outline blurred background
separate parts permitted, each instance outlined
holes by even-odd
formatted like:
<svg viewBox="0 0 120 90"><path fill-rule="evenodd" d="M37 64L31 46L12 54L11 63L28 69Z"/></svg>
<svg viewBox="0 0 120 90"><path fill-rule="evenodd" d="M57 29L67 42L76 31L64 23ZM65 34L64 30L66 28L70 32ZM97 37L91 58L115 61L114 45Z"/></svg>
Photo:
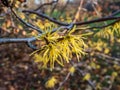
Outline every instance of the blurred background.
<svg viewBox="0 0 120 90"><path fill-rule="evenodd" d="M80 26L77 27L78 29L77 33L82 34L88 32L92 32L93 34L85 38L85 42L92 50L89 52L78 61L77 62L76 57L73 57L73 64L67 63L62 67L56 64L54 69L52 71L48 68L44 70L39 64L34 62L34 58L30 54L34 51L30 48L24 43L16 43L4 44L0 44L0 90L120 90L120 22L117 24L113 24L110 28L84 29L82 28L97 26L95 27L104 25L109 24L115 20L111 21L105 21L103 22ZM76 22L80 22L87 21L108 16L117 11L120 10L120 0L84 0L80 7L81 0L17 0L14 4L14 9L19 17L23 19L23 20L32 24L39 28L46 29L44 28L49 27L45 24L51 24L51 22L43 18L37 16L33 14L31 15L23 13L22 10L33 10L48 15L48 16L60 21L70 23L76 18ZM22 38L34 36L39 33L34 30L27 27L23 24L13 15L11 13L9 9L5 7L0 2L0 38ZM107 30L113 28L115 33L114 35L108 34ZM55 28L60 26L52 23ZM37 45L40 43L36 42L34 43ZM53 84L49 86L49 82ZM115 15L120 17L120 14ZM10 0L13 1L15 0Z"/></svg>

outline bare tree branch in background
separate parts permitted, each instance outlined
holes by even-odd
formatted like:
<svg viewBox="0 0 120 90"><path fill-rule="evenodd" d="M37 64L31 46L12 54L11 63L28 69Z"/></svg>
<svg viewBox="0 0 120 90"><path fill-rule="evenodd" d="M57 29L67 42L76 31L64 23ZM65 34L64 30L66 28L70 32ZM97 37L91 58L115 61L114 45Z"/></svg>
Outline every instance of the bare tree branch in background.
<svg viewBox="0 0 120 90"><path fill-rule="evenodd" d="M49 6L48 5L52 6L52 5L57 3L58 1L59 0L54 0L49 3L45 3L41 5L33 11L38 11L39 10L45 6Z"/></svg>
<svg viewBox="0 0 120 90"><path fill-rule="evenodd" d="M76 66L75 67L78 72L78 74L80 74L83 78L85 75L85 73L80 69L79 69L78 65L77 65L73 62L71 62L72 66ZM92 87L93 90L96 90L96 88L92 81L91 80L87 80L88 84Z"/></svg>
<svg viewBox="0 0 120 90"><path fill-rule="evenodd" d="M58 4L59 0L56 0L56 2L52 9L50 13L50 17L52 15L54 11Z"/></svg>
<svg viewBox="0 0 120 90"><path fill-rule="evenodd" d="M78 19L80 14L80 10L81 11L84 0L81 0L80 3L80 4L76 13L73 21L75 23Z"/></svg>
<svg viewBox="0 0 120 90"><path fill-rule="evenodd" d="M65 82L66 84L66 82L69 78L71 74L70 71L66 76L64 80L59 84L59 87L55 90L60 90L64 84Z"/></svg>
<svg viewBox="0 0 120 90"><path fill-rule="evenodd" d="M60 11L61 13L56 17L58 18L62 15L67 7L68 3L69 5L70 0L67 0L66 3L63 8L62 7Z"/></svg>

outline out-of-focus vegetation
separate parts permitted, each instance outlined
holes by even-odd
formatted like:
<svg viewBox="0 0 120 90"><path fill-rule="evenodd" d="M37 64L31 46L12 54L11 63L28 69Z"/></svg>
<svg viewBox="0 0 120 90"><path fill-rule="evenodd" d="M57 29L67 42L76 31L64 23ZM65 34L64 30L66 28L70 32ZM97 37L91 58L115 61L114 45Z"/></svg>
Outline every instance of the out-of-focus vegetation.
<svg viewBox="0 0 120 90"><path fill-rule="evenodd" d="M101 22L92 23L80 25L73 25L72 23L89 21L92 20L109 16L120 9L120 4L119 0L73 0L73 2L68 0L59 0L51 4L52 0L41 0L39 4L33 4L35 0L27 0L29 1L21 0L9 0L9 3L12 7L12 12L10 7L6 7L0 0L0 40L3 38L23 38L34 37L37 39L31 44L36 46L39 49L33 50L27 46L33 47L24 43L16 43L4 44L0 43L0 90L70 90L120 90L120 23L119 19L109 20L105 20ZM47 16L56 20L70 24L69 26L63 26L44 18L45 17L39 17L39 15L27 12L24 10L32 10ZM118 17L120 16L119 12L113 16ZM31 24L37 28L29 28ZM36 30L42 30L42 34Z"/></svg>

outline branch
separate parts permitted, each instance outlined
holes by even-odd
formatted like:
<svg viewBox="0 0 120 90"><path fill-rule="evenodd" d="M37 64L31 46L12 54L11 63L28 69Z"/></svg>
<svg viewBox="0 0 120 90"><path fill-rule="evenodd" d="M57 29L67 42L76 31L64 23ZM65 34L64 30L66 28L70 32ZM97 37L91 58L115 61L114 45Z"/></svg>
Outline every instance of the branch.
<svg viewBox="0 0 120 90"><path fill-rule="evenodd" d="M71 73L69 72L66 76L64 80L62 81L64 82L61 82L58 88L58 89L55 90L60 90L63 85L68 79L70 77Z"/></svg>
<svg viewBox="0 0 120 90"><path fill-rule="evenodd" d="M120 20L115 20L117 21L112 22L109 24L101 26L97 26L85 28L79 28L75 30L82 30L91 29L96 29L94 28L99 29L101 29L111 25L113 25L118 22L120 21ZM91 30L91 31L92 31L93 30Z"/></svg>
<svg viewBox="0 0 120 90"><path fill-rule="evenodd" d="M11 43L27 43L29 47L33 49L38 49L31 43L36 40L37 40L36 37L32 37L28 38L0 38L0 44Z"/></svg>
<svg viewBox="0 0 120 90"><path fill-rule="evenodd" d="M38 16L49 20L50 21L62 26L68 26L70 24L62 22L58 21L53 18L52 18L47 15L40 12L39 13L35 11L27 10L23 10L24 13L34 14L38 15Z"/></svg>
<svg viewBox="0 0 120 90"><path fill-rule="evenodd" d="M63 22L53 19L55 18L52 18L47 15L40 12L41 13L39 13L35 11L27 10L23 10L24 14L25 13L35 14L41 17L49 20L50 21L62 26L67 26L70 24L68 23ZM120 16L118 17L112 16L108 16L106 17L100 18L88 21L78 22L72 24L75 25L81 25L92 24L93 23L106 21L113 20L120 20Z"/></svg>
<svg viewBox="0 0 120 90"><path fill-rule="evenodd" d="M97 52L94 54L100 58L103 58L116 61L116 62L120 62L120 59L118 58L109 56L102 53Z"/></svg>
<svg viewBox="0 0 120 90"><path fill-rule="evenodd" d="M50 13L51 16L57 6L59 1L60 0L56 0L56 3L53 7Z"/></svg>
<svg viewBox="0 0 120 90"><path fill-rule="evenodd" d="M75 66L76 69L81 76L84 77L85 75L82 70L81 71L78 67L78 65L74 65L74 63L72 62L70 63L74 66ZM96 90L95 86L92 82L91 80L86 80L90 86L91 86L93 90Z"/></svg>
<svg viewBox="0 0 120 90"><path fill-rule="evenodd" d="M53 5L51 4L57 3L58 0L54 1L49 2L51 3L45 3L41 5L37 8L33 11L37 11L43 7L49 5Z"/></svg>
<svg viewBox="0 0 120 90"><path fill-rule="evenodd" d="M81 11L84 0L81 0L77 11L74 18L73 22L76 22L78 19L80 15L80 11Z"/></svg>
<svg viewBox="0 0 120 90"><path fill-rule="evenodd" d="M90 24L98 22L108 21L113 20L120 20L120 17L116 17L112 16L114 17L107 17L96 19L88 21L82 22L73 23L76 25L83 25Z"/></svg>
<svg viewBox="0 0 120 90"><path fill-rule="evenodd" d="M119 14L120 12L120 10L117 11L111 14L111 16L114 16Z"/></svg>
<svg viewBox="0 0 120 90"><path fill-rule="evenodd" d="M28 27L34 29L40 33L44 32L38 28L37 28L31 24L26 22L22 19L15 13L13 9L11 9L12 12L18 20Z"/></svg>
<svg viewBox="0 0 120 90"><path fill-rule="evenodd" d="M64 5L62 9L61 7L60 14L56 17L59 18L61 16L67 7L70 1L71 0L67 0L65 5Z"/></svg>
<svg viewBox="0 0 120 90"><path fill-rule="evenodd" d="M94 89L92 90L96 90L95 86L92 82L91 80L87 80L88 84ZM82 72L83 71L78 68L78 67L76 68L79 72L79 74L81 74L84 78L85 74Z"/></svg>
<svg viewBox="0 0 120 90"><path fill-rule="evenodd" d="M107 55L103 53L97 52L95 51L94 55L100 58L101 58L108 61L107 62L111 63L111 60L113 63L115 60L116 62L120 63L120 59L118 58ZM85 50L86 53L91 53L94 50L90 48L88 50ZM108 60L107 60L108 59Z"/></svg>

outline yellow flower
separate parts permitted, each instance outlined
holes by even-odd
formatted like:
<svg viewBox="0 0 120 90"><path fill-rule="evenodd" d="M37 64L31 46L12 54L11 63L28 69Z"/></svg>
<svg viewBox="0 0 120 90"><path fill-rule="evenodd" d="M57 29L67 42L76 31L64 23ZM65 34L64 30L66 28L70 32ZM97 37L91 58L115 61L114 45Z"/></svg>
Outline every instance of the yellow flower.
<svg viewBox="0 0 120 90"><path fill-rule="evenodd" d="M112 76L115 77L119 76L118 75L118 73L116 72L112 72Z"/></svg>
<svg viewBox="0 0 120 90"><path fill-rule="evenodd" d="M113 31L115 34L116 35L120 35L120 22L116 22L118 23L115 23L113 27Z"/></svg>
<svg viewBox="0 0 120 90"><path fill-rule="evenodd" d="M42 22L41 20L37 20L35 23L35 26L36 24L39 28L43 30L45 27Z"/></svg>
<svg viewBox="0 0 120 90"><path fill-rule="evenodd" d="M55 61L56 62L62 66L65 64L63 63L69 63L70 59L71 60L73 53L76 55L78 60L80 59L78 58L85 54L84 49L86 46L86 45L83 40L83 36L81 35L72 35L73 31L74 33L75 28L75 26L69 33L64 36L60 36L57 32L59 31L57 31L53 33L52 34L50 30L45 32L44 34L39 37L35 37L39 40L45 42L45 45L44 45L37 50L32 53L32 54L36 55L33 57L35 58L35 62L39 62L38 63L40 62L44 68L48 67L48 66L52 69L53 69L55 65Z"/></svg>
<svg viewBox="0 0 120 90"><path fill-rule="evenodd" d="M33 14L30 14L30 18L35 19L36 19L37 15Z"/></svg>
<svg viewBox="0 0 120 90"><path fill-rule="evenodd" d="M91 77L90 73L87 73L83 78L83 80L89 80Z"/></svg>
<svg viewBox="0 0 120 90"><path fill-rule="evenodd" d="M105 48L104 53L107 54L111 51L110 50L109 48Z"/></svg>
<svg viewBox="0 0 120 90"><path fill-rule="evenodd" d="M25 14L21 13L20 14L19 12L19 16L23 19L27 18L25 16Z"/></svg>
<svg viewBox="0 0 120 90"><path fill-rule="evenodd" d="M55 85L55 83L56 85L58 81L57 80L55 77L52 77L45 83L45 87L48 88L53 88Z"/></svg>
<svg viewBox="0 0 120 90"><path fill-rule="evenodd" d="M60 51L59 50L56 46L56 44L54 44L50 43L50 44L44 46L44 47L40 49L38 55L35 54L34 59L35 57L35 62L42 62L43 63L43 67L47 67L49 65L52 70L54 67L54 63L56 62L61 65L63 66L63 60L61 54L60 56Z"/></svg>
<svg viewBox="0 0 120 90"><path fill-rule="evenodd" d="M18 8L19 8L20 4L20 2L16 0L16 2L14 4L15 7Z"/></svg>
<svg viewBox="0 0 120 90"><path fill-rule="evenodd" d="M72 75L75 71L75 67L73 66L69 68L69 71Z"/></svg>

